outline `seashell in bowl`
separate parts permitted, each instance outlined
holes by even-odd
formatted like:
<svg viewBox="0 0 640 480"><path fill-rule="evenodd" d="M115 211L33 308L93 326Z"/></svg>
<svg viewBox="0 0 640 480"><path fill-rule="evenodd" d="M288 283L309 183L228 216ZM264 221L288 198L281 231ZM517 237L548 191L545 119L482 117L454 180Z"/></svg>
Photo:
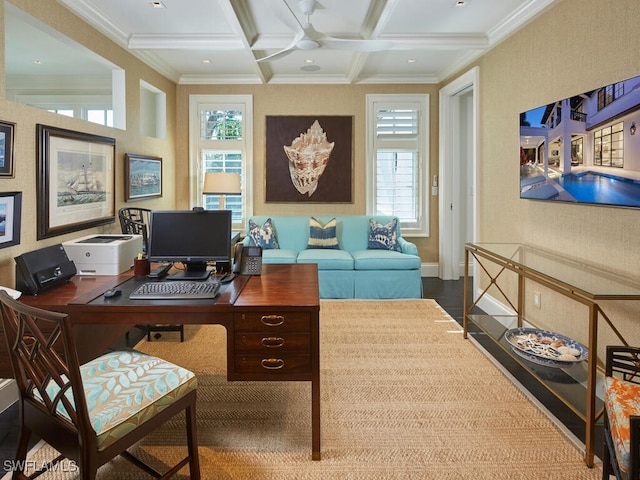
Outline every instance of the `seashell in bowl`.
<svg viewBox="0 0 640 480"><path fill-rule="evenodd" d="M335 142L328 142L326 134L321 127L317 119L309 129L294 140L290 146L284 146L284 150L289 160L289 167L290 175L293 185L300 193L310 196L316 191L319 180L325 169L334 146Z"/></svg>

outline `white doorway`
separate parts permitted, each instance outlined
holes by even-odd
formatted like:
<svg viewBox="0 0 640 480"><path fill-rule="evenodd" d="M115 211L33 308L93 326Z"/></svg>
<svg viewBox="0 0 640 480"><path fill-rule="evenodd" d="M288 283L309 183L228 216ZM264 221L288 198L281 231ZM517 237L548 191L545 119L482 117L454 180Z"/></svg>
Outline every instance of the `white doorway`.
<svg viewBox="0 0 640 480"><path fill-rule="evenodd" d="M446 280L457 280L464 272L464 245L468 242L475 242L477 235L477 202L476 189L478 113L478 84L479 68L475 67L441 89L439 93L440 116L439 123L439 278Z"/></svg>

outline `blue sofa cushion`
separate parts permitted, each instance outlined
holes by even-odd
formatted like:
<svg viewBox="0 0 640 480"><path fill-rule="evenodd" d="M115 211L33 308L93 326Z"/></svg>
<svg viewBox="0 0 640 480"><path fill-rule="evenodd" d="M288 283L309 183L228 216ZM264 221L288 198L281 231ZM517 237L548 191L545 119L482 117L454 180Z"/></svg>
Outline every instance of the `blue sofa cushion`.
<svg viewBox="0 0 640 480"><path fill-rule="evenodd" d="M352 256L350 253L343 250L327 249L309 249L299 252L297 260L298 263L317 263L319 270L354 270L354 261Z"/></svg>
<svg viewBox="0 0 640 480"><path fill-rule="evenodd" d="M383 225L372 219L369 220L370 225L369 232L369 237L368 248L372 249L391 250L400 252L401 248L397 240L397 218L393 218L390 223Z"/></svg>
<svg viewBox="0 0 640 480"><path fill-rule="evenodd" d="M310 230L309 239L307 247L309 249L340 249L336 235L336 228L337 222L335 218L333 218L324 225L314 217L311 217L310 222Z"/></svg>
<svg viewBox="0 0 640 480"><path fill-rule="evenodd" d="M267 250L263 250L263 263L281 263L290 264L297 263L298 252L294 250L284 249L269 249Z"/></svg>
<svg viewBox="0 0 640 480"><path fill-rule="evenodd" d="M386 250L375 249L373 250L363 250L350 253L354 259L354 266L356 270L378 270L382 271L395 270L409 270L420 269L420 257L413 255L409 255L398 252Z"/></svg>
<svg viewBox="0 0 640 480"><path fill-rule="evenodd" d="M280 248L276 232L273 226L271 218L268 218L261 227L249 218L249 231L250 245L260 246L264 249L276 249Z"/></svg>

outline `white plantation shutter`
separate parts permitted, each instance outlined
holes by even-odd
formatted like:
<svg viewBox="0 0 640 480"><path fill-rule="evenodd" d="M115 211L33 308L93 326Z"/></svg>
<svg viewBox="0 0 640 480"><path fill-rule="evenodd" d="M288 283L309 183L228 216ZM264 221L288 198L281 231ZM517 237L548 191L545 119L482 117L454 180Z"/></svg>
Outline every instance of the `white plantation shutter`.
<svg viewBox="0 0 640 480"><path fill-rule="evenodd" d="M368 99L368 157L370 161L367 166L370 192L368 196L368 209L369 214L394 215L400 218L403 234L426 235L428 223L426 203L427 199L425 177L427 170L426 140L427 136L427 96L402 95L380 96L370 95Z"/></svg>
<svg viewBox="0 0 640 480"><path fill-rule="evenodd" d="M251 135L252 127L252 97L243 95L234 96L218 95L192 95L190 99L190 153L192 174L192 204L210 210L219 209L219 195L202 195L204 176L207 172L218 172L237 173L241 176L242 191L241 195L226 195L225 207L232 211L233 228L243 229L246 218L250 217L251 189L250 182L251 176L252 150Z"/></svg>

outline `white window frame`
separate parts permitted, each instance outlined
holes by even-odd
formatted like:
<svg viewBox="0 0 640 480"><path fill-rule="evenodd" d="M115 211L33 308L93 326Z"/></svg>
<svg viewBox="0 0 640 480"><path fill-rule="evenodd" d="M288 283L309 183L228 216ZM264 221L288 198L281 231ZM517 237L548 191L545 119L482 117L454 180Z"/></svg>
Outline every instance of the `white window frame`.
<svg viewBox="0 0 640 480"><path fill-rule="evenodd" d="M253 189L252 185L253 171L253 122L252 95L189 95L189 174L190 196L190 207L201 207L203 203L203 180L204 176L203 167L200 161L200 151L213 148L202 141L200 135L200 111L205 110L237 110L243 112L243 138L239 141L235 141L231 149L241 151L244 159L241 178L242 192L242 206L243 216L241 224L236 224L232 226L234 230L243 229L246 221L252 214L253 199L252 195Z"/></svg>
<svg viewBox="0 0 640 480"><path fill-rule="evenodd" d="M376 168L376 153L378 145L376 132L377 118L377 111L382 108L389 109L401 109L406 108L417 109L419 130L416 140L418 157L417 190L419 197L417 201L417 221L414 225L401 221L401 229L403 236L424 237L429 237L429 127L429 94L370 94L366 96L367 109L366 116L366 179L367 183L366 204L367 215L374 215L377 203Z"/></svg>

